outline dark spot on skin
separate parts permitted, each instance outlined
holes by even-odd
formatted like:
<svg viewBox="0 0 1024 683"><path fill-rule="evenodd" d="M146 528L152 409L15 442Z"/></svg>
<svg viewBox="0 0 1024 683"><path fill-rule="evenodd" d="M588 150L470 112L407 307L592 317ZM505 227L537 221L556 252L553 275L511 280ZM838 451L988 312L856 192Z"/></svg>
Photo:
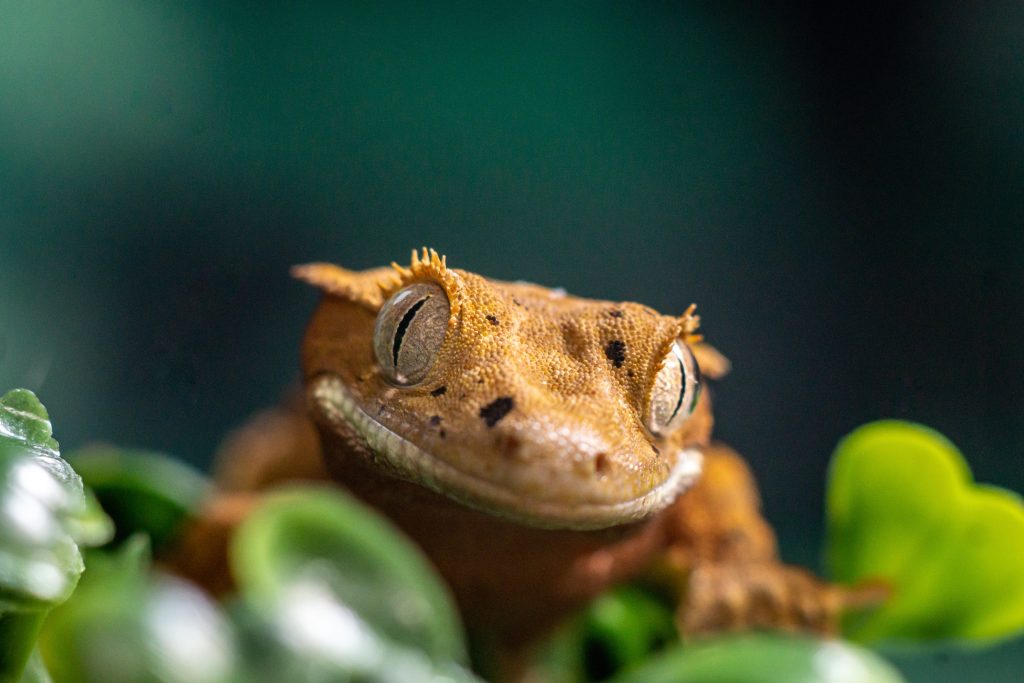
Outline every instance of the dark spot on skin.
<svg viewBox="0 0 1024 683"><path fill-rule="evenodd" d="M608 464L608 460L606 454L602 452L597 454L594 459L594 469L597 474L603 474L607 468Z"/></svg>
<svg viewBox="0 0 1024 683"><path fill-rule="evenodd" d="M635 374L632 369L627 371L627 375L629 378L633 378L635 375Z"/></svg>
<svg viewBox="0 0 1024 683"><path fill-rule="evenodd" d="M492 314L487 314L486 318L492 325L497 326L500 324L499 320L496 316Z"/></svg>
<svg viewBox="0 0 1024 683"><path fill-rule="evenodd" d="M378 415L380 415L384 413L386 409L386 406L382 403L380 403L378 409Z"/></svg>
<svg viewBox="0 0 1024 683"><path fill-rule="evenodd" d="M446 430L442 429L440 429L438 434L441 439L446 438Z"/></svg>
<svg viewBox="0 0 1024 683"><path fill-rule="evenodd" d="M430 425L435 427L441 424L442 420L441 416L435 415L430 417L429 422Z"/></svg>
<svg viewBox="0 0 1024 683"><path fill-rule="evenodd" d="M480 384L484 383L484 381L485 381L483 377L479 377L477 380L477 383Z"/></svg>
<svg viewBox="0 0 1024 683"><path fill-rule="evenodd" d="M447 389L446 385L441 385L435 389L430 392L430 396L436 397L440 396L446 393Z"/></svg>
<svg viewBox="0 0 1024 683"><path fill-rule="evenodd" d="M614 318L621 318L624 316L624 312L622 310L618 309L614 309L610 311L609 310L609 315Z"/></svg>
<svg viewBox="0 0 1024 683"><path fill-rule="evenodd" d="M512 300L515 306L522 306L522 304L518 299L514 298Z"/></svg>
<svg viewBox="0 0 1024 683"><path fill-rule="evenodd" d="M612 340L606 345L604 350L607 358L612 361L614 367L618 368L622 366L625 360L626 354L626 343L620 340Z"/></svg>
<svg viewBox="0 0 1024 683"><path fill-rule="evenodd" d="M498 398L480 409L479 415L485 422L488 428L491 428L507 415L514 408L514 402L512 398L507 396Z"/></svg>
<svg viewBox="0 0 1024 683"><path fill-rule="evenodd" d="M660 456L661 452L659 448L655 445L651 444L652 449L655 454L659 456Z"/></svg>

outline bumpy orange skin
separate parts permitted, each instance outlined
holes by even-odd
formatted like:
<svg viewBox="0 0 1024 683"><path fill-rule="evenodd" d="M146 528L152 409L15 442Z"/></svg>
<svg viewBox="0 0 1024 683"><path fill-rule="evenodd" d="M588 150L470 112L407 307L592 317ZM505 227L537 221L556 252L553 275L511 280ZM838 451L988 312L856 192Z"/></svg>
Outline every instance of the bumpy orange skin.
<svg viewBox="0 0 1024 683"><path fill-rule="evenodd" d="M378 270L356 273L336 268L298 271L328 292L308 327L303 349L303 370L309 381L326 372L338 377L369 417L454 469L476 479L497 483L516 497L507 512L529 514L546 506L610 505L628 503L667 480L685 444L695 442L692 430L680 429L665 437L655 437L645 429L643 411L649 400L653 379L673 343L687 334L690 319L664 316L640 304L589 301L533 285L495 282L461 270L429 266L429 260L399 276ZM453 308L445 340L426 378L414 386L399 387L385 377L373 356L374 321L381 304L360 292L389 292L420 280L442 284ZM488 422L482 415L498 400L513 407L495 423ZM501 515L502 510L481 499L481 508ZM561 526L556 513L551 525ZM443 491L457 498L460 491Z"/></svg>
<svg viewBox="0 0 1024 683"><path fill-rule="evenodd" d="M324 374L339 378L366 414L419 449L453 467L513 491L525 518L534 508L546 510L542 525L523 523L508 507L462 491L436 490L391 467L350 424L327 417L314 394L307 395L307 406L320 435L325 474L317 463L318 448L310 443L309 418L296 410L284 410L238 433L221 457L220 483L227 491L258 491L290 479L329 477L390 518L421 547L452 588L469 628L511 645L528 643L559 619L614 584L645 575L677 589L680 627L686 636L756 627L829 632L845 600L843 592L778 561L773 532L760 516L757 490L747 468L736 453L710 442L712 421L708 391L704 391L691 418L665 437L649 433L643 420L653 378L673 341L689 342L706 376L719 377L728 369L727 361L693 334L697 320L690 315L669 318L638 304L585 300L533 285L496 282L447 267L434 253L425 253L409 267L356 273L323 263L297 268L296 275L326 292L308 328L303 347L303 370L309 388ZM389 294L419 280L440 283L452 304L445 342L426 378L413 387L397 387L381 374L373 355L374 318ZM703 474L692 489L642 515L633 515L599 529L551 528L551 506L630 502L664 481L684 449L703 451ZM186 539L187 573L197 578L220 576L213 568L223 563L223 538L252 502L248 493L238 505L211 502L210 512ZM484 420L486 406L504 396L513 406L497 421ZM262 438L268 423L276 420L278 438ZM612 340L623 353L609 353Z"/></svg>

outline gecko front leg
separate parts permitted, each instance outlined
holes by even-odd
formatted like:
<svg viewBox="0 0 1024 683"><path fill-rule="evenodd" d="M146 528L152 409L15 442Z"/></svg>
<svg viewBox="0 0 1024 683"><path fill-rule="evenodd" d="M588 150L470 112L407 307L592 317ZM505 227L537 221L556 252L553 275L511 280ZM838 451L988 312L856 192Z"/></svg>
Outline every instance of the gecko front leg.
<svg viewBox="0 0 1024 683"><path fill-rule="evenodd" d="M669 510L669 546L655 573L671 581L679 597L677 623L684 639L724 632L758 629L811 632L830 635L837 633L839 617L846 609L885 598L876 587L851 590L825 582L804 569L781 563L773 531L761 516L759 497L749 469L737 453L717 443L705 449L704 471L701 481Z"/></svg>

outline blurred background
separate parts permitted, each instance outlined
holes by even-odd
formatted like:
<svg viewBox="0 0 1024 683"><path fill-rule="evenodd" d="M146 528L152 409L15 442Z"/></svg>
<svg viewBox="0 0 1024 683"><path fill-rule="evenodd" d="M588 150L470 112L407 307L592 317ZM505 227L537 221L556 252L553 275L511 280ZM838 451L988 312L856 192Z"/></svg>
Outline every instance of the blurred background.
<svg viewBox="0 0 1024 683"><path fill-rule="evenodd" d="M920 421L942 431L964 451L978 479L1024 492L1024 6L1019 3L912 3L842 10L783 5L615 3L450 5L292 4L0 0L0 389L23 385L40 393L65 448L99 440L166 451L204 467L224 432L278 399L298 379L298 343L318 295L287 276L290 264L321 259L358 269L406 260L412 247L433 246L455 266L503 279L526 279L590 297L641 301L670 314L698 302L707 338L733 360L734 372L715 388L718 435L747 455L762 485L765 507L789 560L818 565L825 471L835 441L860 423L888 416ZM890 654L912 680L1018 681L1024 646L1013 643L984 653Z"/></svg>

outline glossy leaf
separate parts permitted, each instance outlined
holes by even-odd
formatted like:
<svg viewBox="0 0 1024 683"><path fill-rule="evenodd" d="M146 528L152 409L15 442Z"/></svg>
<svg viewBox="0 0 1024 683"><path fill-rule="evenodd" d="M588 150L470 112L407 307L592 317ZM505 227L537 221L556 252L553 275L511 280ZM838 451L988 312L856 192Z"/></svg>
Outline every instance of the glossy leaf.
<svg viewBox="0 0 1024 683"><path fill-rule="evenodd" d="M0 613L11 609L38 608L59 603L72 591L84 567L77 544L90 545L100 543L109 538L112 531L109 521L86 493L81 480L67 462L60 457L57 443L52 436L47 411L33 394L25 390L15 390L0 398Z"/></svg>
<svg viewBox="0 0 1024 683"><path fill-rule="evenodd" d="M833 577L846 584L881 578L892 587L893 595L882 607L853 617L847 624L846 634L862 641L887 640L914 641L951 640L982 642L1005 637L1024 629L1024 509L1018 496L1008 491L974 483L966 463L955 446L939 434L920 425L896 421L882 421L863 426L841 441L833 458L827 500L828 526L828 561Z"/></svg>
<svg viewBox="0 0 1024 683"><path fill-rule="evenodd" d="M235 635L230 624L217 606L197 588L181 580L150 571L147 536L139 534L131 538L115 554L99 553L90 557L90 569L71 599L54 610L47 619L40 640L41 653L55 681L81 683L224 683L237 680Z"/></svg>
<svg viewBox="0 0 1024 683"><path fill-rule="evenodd" d="M0 398L0 683L13 683L21 678L47 610L69 597L85 568L78 544L92 545L104 542L112 533L110 522L85 490L80 478L60 456L46 409L30 391L14 390ZM26 676L38 678L45 673L35 666Z"/></svg>
<svg viewBox="0 0 1024 683"><path fill-rule="evenodd" d="M52 435L52 428L48 413L43 405L31 391L24 389L16 389L10 391L0 399L0 438L19 443L36 450L45 451L53 456L57 454L59 445Z"/></svg>
<svg viewBox="0 0 1024 683"><path fill-rule="evenodd" d="M326 681L364 681L404 683L413 681L457 683L471 683L478 680L463 667L451 661L435 660L419 648L395 643L373 628L351 608L338 600L332 587L323 578L307 575L294 581L270 603L246 603L235 613L243 640L244 680L250 683L320 683Z"/></svg>
<svg viewBox="0 0 1024 683"><path fill-rule="evenodd" d="M902 683L903 679L896 670L877 656L861 648L839 641L771 635L747 635L721 639L696 645L678 647L639 666L614 679L614 683Z"/></svg>
<svg viewBox="0 0 1024 683"><path fill-rule="evenodd" d="M68 454L68 460L97 497L103 508L113 519L117 530L114 542L118 543L138 532L144 532L149 535L156 550L164 547L210 493L210 484L204 476L184 463L159 453L121 449L105 446L95 446Z"/></svg>
<svg viewBox="0 0 1024 683"><path fill-rule="evenodd" d="M423 557L386 522L367 509L336 491L311 488L290 490L272 496L251 514L234 536L231 548L231 567L245 596L272 609L285 597L306 586L327 586L337 601L386 640L402 646L423 650L435 661L465 662L465 653L460 623L447 593Z"/></svg>

